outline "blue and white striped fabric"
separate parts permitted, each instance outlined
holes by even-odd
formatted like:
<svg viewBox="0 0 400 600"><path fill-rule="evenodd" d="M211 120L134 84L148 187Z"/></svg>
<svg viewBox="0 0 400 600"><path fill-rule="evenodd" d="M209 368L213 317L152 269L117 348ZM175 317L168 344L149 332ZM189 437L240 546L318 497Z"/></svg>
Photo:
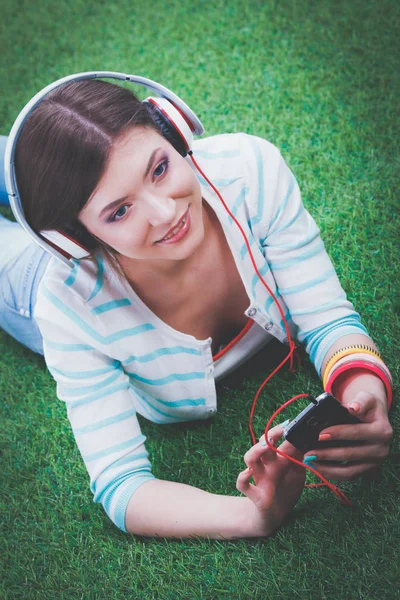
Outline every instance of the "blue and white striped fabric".
<svg viewBox="0 0 400 600"><path fill-rule="evenodd" d="M208 184L199 177L204 200L210 204L219 218L249 298L246 314L256 322L243 341L229 351L219 364L212 361L211 338L200 340L175 330L158 318L99 255L97 261L77 261L73 270L56 261L51 261L39 288L35 316L43 336L46 362L57 383L57 396L64 401L79 449L89 472L94 500L102 503L107 513L117 526L125 531L125 511L130 498L138 487L153 477L145 442L138 423L137 414L159 424L209 418L216 410L215 380L250 356L255 347L266 343L273 336L284 342L286 335L279 312L270 296L255 274L246 246L240 232ZM265 140L243 134L217 136L197 141L194 146L194 153L201 167L217 187L246 232L258 268L280 301L292 332L305 344L319 372L326 350L339 338L350 333L366 332L340 284L320 238L317 226L303 206L296 181L276 148Z"/></svg>

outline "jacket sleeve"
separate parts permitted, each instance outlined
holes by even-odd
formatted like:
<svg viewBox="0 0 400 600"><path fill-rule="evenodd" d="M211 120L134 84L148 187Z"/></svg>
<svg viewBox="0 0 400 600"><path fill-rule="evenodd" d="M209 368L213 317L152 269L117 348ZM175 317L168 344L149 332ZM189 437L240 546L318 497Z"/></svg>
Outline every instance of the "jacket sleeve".
<svg viewBox="0 0 400 600"><path fill-rule="evenodd" d="M90 477L90 486L95 502L100 502L111 520L125 532L125 511L131 496L145 482L154 478L145 445L146 438L141 432L134 406L134 392L129 383L129 379L118 361L111 358L94 346L89 323L75 323L73 316L78 314L70 303L65 307L55 293L41 286L42 292L35 309L35 317L43 337L44 352L46 363L57 384L57 396L65 403L69 420L80 452Z"/></svg>
<svg viewBox="0 0 400 600"><path fill-rule="evenodd" d="M319 230L315 222L303 205L299 188L296 180L277 149L267 142L257 138L260 156L263 156L263 165L268 177L268 171L272 166L275 171L272 189L263 213L263 228L264 234L261 240L262 250L272 272L277 286L278 295L285 301L292 319L298 329L298 340L304 344L319 374L325 354L331 345L342 336L354 333L368 334L352 304L347 298L321 239Z"/></svg>

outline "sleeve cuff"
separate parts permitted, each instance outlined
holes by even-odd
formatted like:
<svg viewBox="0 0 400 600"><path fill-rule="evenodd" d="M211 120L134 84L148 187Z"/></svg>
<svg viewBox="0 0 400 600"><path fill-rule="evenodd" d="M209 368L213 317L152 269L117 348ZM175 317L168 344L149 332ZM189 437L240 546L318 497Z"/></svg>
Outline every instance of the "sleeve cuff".
<svg viewBox="0 0 400 600"><path fill-rule="evenodd" d="M149 473L132 479L128 479L125 484L121 486L122 488L119 492L115 501L111 507L109 516L118 528L127 533L125 522L126 512L128 504L132 496L142 484L156 478L152 473Z"/></svg>

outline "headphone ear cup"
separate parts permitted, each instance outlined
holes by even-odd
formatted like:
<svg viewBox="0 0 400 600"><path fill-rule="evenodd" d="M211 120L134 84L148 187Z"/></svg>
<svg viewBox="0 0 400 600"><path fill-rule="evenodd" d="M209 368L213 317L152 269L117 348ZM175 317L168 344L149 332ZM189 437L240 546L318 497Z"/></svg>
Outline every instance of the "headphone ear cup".
<svg viewBox="0 0 400 600"><path fill-rule="evenodd" d="M79 260L88 257L90 254L90 250L82 245L78 240L68 235L65 231L51 230L43 230L39 232L41 237L45 239L55 250L68 259L72 257Z"/></svg>
<svg viewBox="0 0 400 600"><path fill-rule="evenodd" d="M91 253L98 245L96 240L78 220L74 220L71 224L65 226L61 229L55 230L48 230L40 231L40 235L65 257L70 258L80 259L88 257Z"/></svg>
<svg viewBox="0 0 400 600"><path fill-rule="evenodd" d="M143 101L153 120L160 132L173 146L181 156L185 157L191 149L193 138L194 125L190 122L189 118L184 112L173 105L170 101L165 98L159 97L149 97Z"/></svg>
<svg viewBox="0 0 400 600"><path fill-rule="evenodd" d="M161 111L156 105L150 103L146 103L146 109L150 112L152 119L156 125L163 137L169 141L175 149L181 156L185 157L187 154L186 146L179 135L176 130L171 124L169 120Z"/></svg>

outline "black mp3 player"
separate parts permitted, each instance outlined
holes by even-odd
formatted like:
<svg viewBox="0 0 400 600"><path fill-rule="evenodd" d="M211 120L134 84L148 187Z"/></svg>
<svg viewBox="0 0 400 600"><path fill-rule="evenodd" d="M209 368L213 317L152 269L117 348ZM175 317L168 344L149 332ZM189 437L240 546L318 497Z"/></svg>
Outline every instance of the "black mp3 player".
<svg viewBox="0 0 400 600"><path fill-rule="evenodd" d="M299 450L303 452L320 447L325 447L342 446L352 444L353 446L357 442L335 441L318 442L318 437L322 430L328 427L341 424L351 424L360 423L359 419L351 414L336 398L328 393L323 393L315 399L310 396L311 402L284 430L284 438Z"/></svg>

